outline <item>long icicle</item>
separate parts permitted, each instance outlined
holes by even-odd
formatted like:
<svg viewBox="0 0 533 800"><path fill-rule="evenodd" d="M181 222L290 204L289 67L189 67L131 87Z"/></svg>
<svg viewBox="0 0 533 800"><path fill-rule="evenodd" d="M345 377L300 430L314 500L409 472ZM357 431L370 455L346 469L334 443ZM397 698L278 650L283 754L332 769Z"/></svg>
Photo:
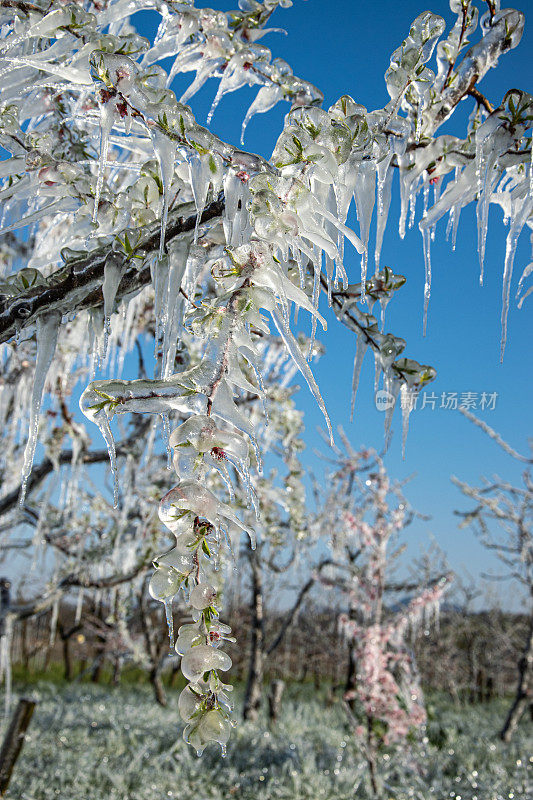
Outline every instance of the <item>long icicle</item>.
<svg viewBox="0 0 533 800"><path fill-rule="evenodd" d="M114 111L109 103L104 103L100 105L100 153L99 166L95 192L94 206L92 220L93 224L97 225L98 208L103 185L109 147L109 136L113 127L114 121Z"/></svg>
<svg viewBox="0 0 533 800"><path fill-rule="evenodd" d="M427 317L431 291L431 282L432 278L431 259L430 247L431 237L431 230L428 228L423 228L422 231L424 256L425 272L424 298L423 319L423 335L426 336L427 324Z"/></svg>
<svg viewBox="0 0 533 800"><path fill-rule="evenodd" d="M351 407L350 412L350 421L353 421L355 402L363 360L368 344L363 334L357 335L356 352L354 362L352 383Z"/></svg>
<svg viewBox="0 0 533 800"><path fill-rule="evenodd" d="M22 471L22 485L20 497L20 505L24 504L27 488L28 479L32 469L38 434L40 412L44 387L49 368L55 352L61 315L58 311L37 317L36 328L37 354L31 400L30 422L28 439L25 450Z"/></svg>

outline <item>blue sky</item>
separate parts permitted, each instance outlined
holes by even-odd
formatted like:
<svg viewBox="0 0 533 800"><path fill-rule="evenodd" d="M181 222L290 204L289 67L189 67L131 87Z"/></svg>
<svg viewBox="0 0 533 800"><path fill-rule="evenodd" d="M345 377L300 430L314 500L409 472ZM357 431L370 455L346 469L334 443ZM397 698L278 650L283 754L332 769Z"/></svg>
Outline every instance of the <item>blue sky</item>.
<svg viewBox="0 0 533 800"><path fill-rule="evenodd" d="M411 553L428 543L429 532L447 553L452 567L478 575L495 564L469 530L459 530L452 510L466 507L457 489L450 482L451 473L469 482L497 473L511 481L519 480L522 468L456 411L439 408L441 392L497 393L496 408L478 414L519 450L526 453L531 417L530 311L527 305L519 311L513 304L509 314L509 338L503 365L499 363L501 286L506 229L496 206L490 212L484 287L480 287L474 207L463 211L455 253L445 239L445 221L439 225L432 249L433 281L427 336L422 337L422 308L424 273L421 238L416 224L401 241L397 232L399 192L396 184L381 261L407 277L407 284L388 306L386 328L407 340L406 355L435 366L439 374L432 388L439 398L434 410L428 408L412 412L405 462L401 455L399 408L393 423L395 434L386 461L391 474L400 479L415 474L406 494L418 510L433 517L429 523L416 523L410 531ZM428 7L413 0L364 3L334 0L326 4L317 0L295 0L293 8L275 14L271 24L286 28L288 36L273 34L262 40L275 55L287 59L296 74L315 83L325 94L325 108L346 92L370 110L382 107L388 100L383 76L392 52L408 33L411 21ZM370 353L363 368L353 424L349 420L351 371L355 346L354 336L327 313L330 328L319 336L328 354L313 368L334 426L343 425L354 445L383 446L383 414L376 410L373 399L373 360ZM500 67L487 76L480 87L496 106L509 88L533 89L530 82L533 27L528 22L520 46L500 60ZM256 92L246 88L221 100L211 126L218 135L238 144L243 113ZM279 104L273 111L253 118L246 132L245 147L268 157L279 133L288 104ZM296 400L306 415L306 464L319 473L321 465L313 449L324 449L316 427L324 427L320 412L304 384ZM212 80L191 103L199 122L204 122L217 85ZM527 234L522 236L515 262L514 290L523 267L531 260ZM447 123L446 132L464 135L464 120L471 107L467 100L457 122ZM450 22L454 19L446 1L434 0L427 6ZM354 254L346 263L350 279L356 282L360 264ZM228 9L227 3L216 2L209 7ZM145 17L146 33L151 32L151 18Z"/></svg>

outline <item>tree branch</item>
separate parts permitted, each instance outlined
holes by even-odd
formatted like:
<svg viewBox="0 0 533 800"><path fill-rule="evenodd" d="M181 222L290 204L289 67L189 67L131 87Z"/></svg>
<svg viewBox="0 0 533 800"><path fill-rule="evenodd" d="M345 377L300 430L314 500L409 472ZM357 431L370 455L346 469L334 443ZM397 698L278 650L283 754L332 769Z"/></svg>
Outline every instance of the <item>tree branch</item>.
<svg viewBox="0 0 533 800"><path fill-rule="evenodd" d="M47 280L48 286L32 287L14 297L5 298L0 308L0 343L7 342L19 332L35 323L36 318L39 313L57 310L63 314L104 305L102 289L105 263L110 250L109 246L89 253L87 258L68 263L50 275ZM116 295L117 302L124 296L139 292L143 287L151 283L151 270L148 264L139 270L131 263L122 276ZM166 244L182 234L193 231L196 224L196 213L189 216L174 216L169 222L165 237ZM220 197L205 207L200 219L200 225L222 216L225 201ZM154 227L145 240L141 242L137 250L149 253L159 248L159 227Z"/></svg>
<svg viewBox="0 0 533 800"><path fill-rule="evenodd" d="M30 474L27 486L27 493L28 497L55 468L54 464L49 458L45 458L40 465L34 468ZM126 455L130 452L132 447L136 445L150 423L144 419L140 430L136 429L133 434L116 447L117 456ZM20 495L22 484L20 485L0 499L0 516L10 511L17 505ZM80 457L82 464L93 464L105 462L110 458L106 447L105 449L83 452ZM61 452L57 460L60 465L72 463L73 451L69 449Z"/></svg>
<svg viewBox="0 0 533 800"><path fill-rule="evenodd" d="M485 96L484 96L475 86L468 90L467 94L472 97L477 101L478 105L482 105L487 111L490 115L494 112L494 108Z"/></svg>

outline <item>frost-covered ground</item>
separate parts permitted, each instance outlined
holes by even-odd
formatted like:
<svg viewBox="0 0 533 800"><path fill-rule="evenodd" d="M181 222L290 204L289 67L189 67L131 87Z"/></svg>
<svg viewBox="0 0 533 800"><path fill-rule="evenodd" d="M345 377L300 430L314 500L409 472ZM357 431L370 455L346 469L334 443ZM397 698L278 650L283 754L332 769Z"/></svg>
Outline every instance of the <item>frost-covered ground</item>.
<svg viewBox="0 0 533 800"><path fill-rule="evenodd" d="M168 709L157 708L147 687L123 689L75 685L64 688L40 683L35 691L40 700L22 756L18 762L7 797L22 800L140 800L234 798L241 800L318 800L367 799L363 761L348 732L341 709L337 705L328 706L308 688L295 687L289 690L282 717L275 731L268 732L266 723L238 725L224 760L216 749L209 749L199 760L181 740L181 727L177 711L177 693L171 693ZM533 726L527 721L514 743L505 747L493 734L501 722L504 707L498 702L489 707L459 710L432 703L424 751L413 744L412 754L420 759L421 772L396 771L390 758L381 763L387 780L386 800L410 798L454 798L458 800L522 800L533 795L533 757Z"/></svg>

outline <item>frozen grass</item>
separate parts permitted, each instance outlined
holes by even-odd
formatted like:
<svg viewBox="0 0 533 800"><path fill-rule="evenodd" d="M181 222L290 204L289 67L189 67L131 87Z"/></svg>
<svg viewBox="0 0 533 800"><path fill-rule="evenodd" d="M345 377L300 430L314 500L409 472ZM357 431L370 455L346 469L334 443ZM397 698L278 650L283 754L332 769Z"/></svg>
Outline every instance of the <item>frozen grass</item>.
<svg viewBox="0 0 533 800"><path fill-rule="evenodd" d="M281 721L274 731L269 731L265 721L238 725L224 760L216 749L210 749L199 760L182 741L177 711L177 693L169 692L169 708L162 709L154 705L149 687L111 689L85 685L55 686L43 683L31 689L40 698L23 753L18 761L7 797L19 800L140 800L234 798L241 800L363 800L369 796L366 784L364 762L349 733L340 706L328 706L308 687L292 687L287 694ZM529 757L533 750L533 726L526 721L512 745L503 745L494 734L501 722L505 707L497 702L490 706L456 710L439 703L431 704L426 742L410 747L410 766L396 767L392 758L385 758L381 765L386 784L382 798L388 800L421 799L490 800L522 800L533 795Z"/></svg>

